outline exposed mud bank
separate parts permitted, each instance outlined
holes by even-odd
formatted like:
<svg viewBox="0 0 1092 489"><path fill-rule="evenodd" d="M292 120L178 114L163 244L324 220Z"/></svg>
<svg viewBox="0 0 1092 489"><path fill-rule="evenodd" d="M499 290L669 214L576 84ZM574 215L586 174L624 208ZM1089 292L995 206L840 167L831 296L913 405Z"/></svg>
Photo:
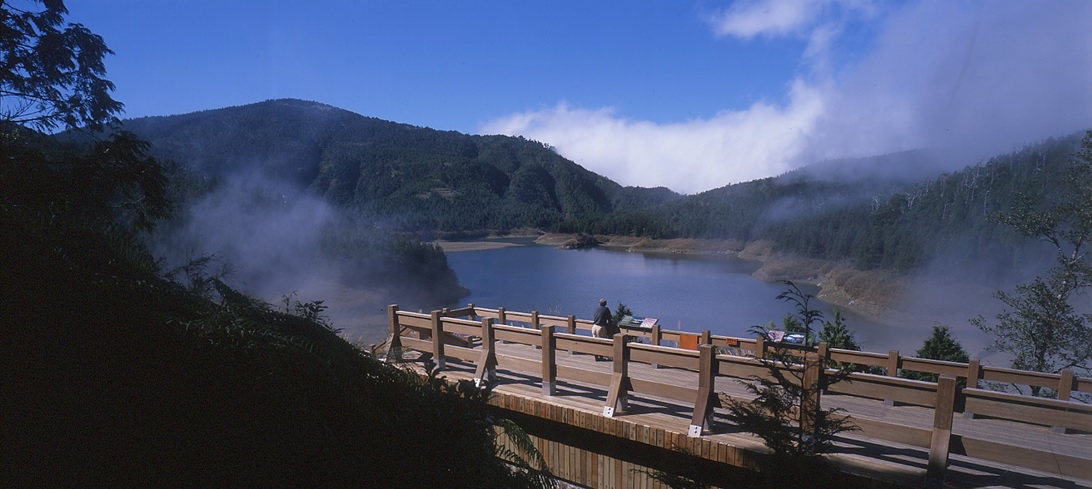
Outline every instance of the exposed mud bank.
<svg viewBox="0 0 1092 489"><path fill-rule="evenodd" d="M788 280L819 287L818 298L874 321L881 322L890 321L893 316L903 316L894 308L900 301L901 292L908 281L890 272L871 270L858 270L847 262L830 262L776 252L772 243L760 241L748 243L738 240L679 239L657 239L596 235L601 247L634 252L647 252L730 256L757 263L758 269L752 274L758 279L766 281ZM544 234L535 241L540 244L558 246L572 239L573 235L559 234Z"/></svg>

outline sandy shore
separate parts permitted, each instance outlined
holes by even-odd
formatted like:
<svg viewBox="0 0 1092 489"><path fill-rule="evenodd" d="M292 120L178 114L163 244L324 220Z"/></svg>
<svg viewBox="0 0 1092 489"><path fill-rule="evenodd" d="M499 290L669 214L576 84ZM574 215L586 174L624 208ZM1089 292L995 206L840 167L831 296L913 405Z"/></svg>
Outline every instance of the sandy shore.
<svg viewBox="0 0 1092 489"><path fill-rule="evenodd" d="M445 252L477 251L519 246L523 245L508 242L490 241L447 241L439 240L432 243L439 246Z"/></svg>

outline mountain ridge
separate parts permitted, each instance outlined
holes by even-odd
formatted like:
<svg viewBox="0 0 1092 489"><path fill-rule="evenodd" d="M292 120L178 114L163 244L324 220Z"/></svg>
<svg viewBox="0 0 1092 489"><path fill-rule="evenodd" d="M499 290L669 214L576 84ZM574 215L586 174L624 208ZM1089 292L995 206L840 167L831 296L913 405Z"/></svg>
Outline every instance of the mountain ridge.
<svg viewBox="0 0 1092 489"><path fill-rule="evenodd" d="M152 154L162 159L181 162L187 167L216 179L252 167L267 175L289 181L336 204L396 222L396 228L452 231L459 229L504 229L514 227L550 227L565 219L578 219L678 198L678 194L665 189L627 188L565 159L539 142L505 136L479 136L425 128L367 117L320 103L281 98L260 103L173 116L148 117L123 121L124 127L150 143Z"/></svg>
<svg viewBox="0 0 1092 489"><path fill-rule="evenodd" d="M503 233L516 229L658 238L703 238L772 241L778 250L826 260L853 259L861 269L882 268L905 272L930 264L938 253L966 258L990 251L988 263L1011 263L1023 256L1019 237L986 221L989 213L1003 210L1019 194L1049 184L1048 173L1035 170L1036 165L1057 168L1066 164L1080 134L1060 137L954 171L937 173L950 163L943 152L915 151L821 163L776 176L724 186L692 195L682 195L665 188L624 187L565 158L543 143L518 137L470 135L380 120L316 102L283 99L182 115L126 120L125 127L151 143L152 153L160 158L179 161L214 180L249 167L291 182L378 228L427 236L457 238ZM924 168L924 177L914 178L908 168Z"/></svg>

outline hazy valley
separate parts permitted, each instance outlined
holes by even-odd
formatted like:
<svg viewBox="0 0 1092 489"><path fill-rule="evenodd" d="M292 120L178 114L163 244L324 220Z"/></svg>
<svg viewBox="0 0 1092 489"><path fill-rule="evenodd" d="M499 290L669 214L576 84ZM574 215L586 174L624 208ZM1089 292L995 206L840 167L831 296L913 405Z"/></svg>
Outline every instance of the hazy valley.
<svg viewBox="0 0 1092 489"><path fill-rule="evenodd" d="M503 136L473 136L373 119L314 102L278 100L182 115L127 120L124 127L150 143L150 153L170 163L177 218L157 232L154 249L176 266L204 252L229 265L231 280L269 300L296 293L301 298L326 300L336 324L351 330L357 321L381 321L381 306L389 301L426 309L449 303L463 294L437 248L415 242L543 232L597 235L609 246L662 249L688 253L726 252L765 263L756 276L767 280L787 279L820 285L822 298L883 322L952 322L997 310L991 291L1009 288L1040 271L1050 256L1034 242L986 219L991 212L1004 211L1021 193L1035 193L1054 184L1052 170L1068 163L1081 135L1067 135L958 169L938 151L920 151L862 159L820 163L776 177L731 185L693 195L682 195L665 188L624 187L567 160L542 143ZM965 310L952 309L955 295Z"/></svg>

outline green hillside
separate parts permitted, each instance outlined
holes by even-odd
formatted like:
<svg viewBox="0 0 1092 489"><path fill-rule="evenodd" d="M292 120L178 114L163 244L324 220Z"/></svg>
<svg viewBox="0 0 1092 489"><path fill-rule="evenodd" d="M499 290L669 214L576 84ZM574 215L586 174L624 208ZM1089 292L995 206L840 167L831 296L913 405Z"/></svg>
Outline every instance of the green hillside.
<svg viewBox="0 0 1092 489"><path fill-rule="evenodd" d="M361 218L379 223L383 227L402 231L468 232L497 231L525 227L549 229L563 222L597 216L672 199L678 195L664 189L624 188L563 158L539 142L503 136L473 136L383 121L317 103L294 100L274 100L260 103L175 116L144 118L125 121L125 127L151 143L151 153L162 159L175 161L192 172L215 179L256 168L269 177L290 181Z"/></svg>
<svg viewBox="0 0 1092 489"><path fill-rule="evenodd" d="M916 181L871 179L862 180L817 178L801 171L711 191L659 207L652 213L664 221L675 223L672 235L773 241L780 250L827 260L852 259L860 269L882 268L908 272L939 259L959 266L960 271L1000 269L1007 270L1040 256L1032 241L1019 236L1011 228L988 221L989 214L1007 210L1020 196L1047 193L1056 186L1080 144L1081 133L1043 142L954 172L925 176Z"/></svg>
<svg viewBox="0 0 1092 489"><path fill-rule="evenodd" d="M980 270L1007 269L1038 257L1037 251L1008 228L988 222L989 213L1003 210L1020 194L1048 189L1080 141L1080 134L1053 139L945 174L938 169L951 165L940 152L919 151L818 164L781 175L684 196L663 188L623 187L560 156L543 143L505 136L474 136L378 120L317 103L294 100L273 101L183 115L125 120L125 127L150 142L152 155L179 163L180 169L206 188L235 173L259 169L262 174L290 182L345 211L348 220L381 229L417 233L424 236L464 237L519 229L668 238L701 238L772 242L777 250L825 260L850 260L860 268L910 272L939 261L972 265Z"/></svg>

